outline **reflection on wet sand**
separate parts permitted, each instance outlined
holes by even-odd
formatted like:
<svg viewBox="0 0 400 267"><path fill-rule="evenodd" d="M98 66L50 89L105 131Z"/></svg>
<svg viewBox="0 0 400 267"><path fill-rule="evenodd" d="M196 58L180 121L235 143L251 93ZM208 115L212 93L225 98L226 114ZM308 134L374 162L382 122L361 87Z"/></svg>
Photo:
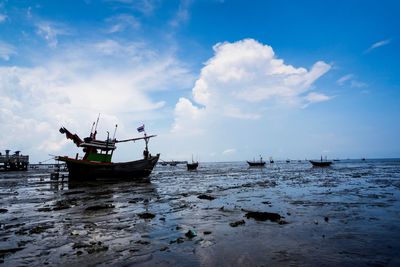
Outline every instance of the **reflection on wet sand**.
<svg viewBox="0 0 400 267"><path fill-rule="evenodd" d="M66 181L51 181L48 171L32 170L25 173L0 173L0 262L8 266L31 265L139 265L184 266L281 265L387 265L399 263L400 213L400 161L361 162L357 161L340 161L328 169L314 169L307 163L276 163L268 168L247 168L246 163L216 163L204 164L195 172L187 172L185 167L158 166L154 171L151 183L134 183L130 182L73 184Z"/></svg>

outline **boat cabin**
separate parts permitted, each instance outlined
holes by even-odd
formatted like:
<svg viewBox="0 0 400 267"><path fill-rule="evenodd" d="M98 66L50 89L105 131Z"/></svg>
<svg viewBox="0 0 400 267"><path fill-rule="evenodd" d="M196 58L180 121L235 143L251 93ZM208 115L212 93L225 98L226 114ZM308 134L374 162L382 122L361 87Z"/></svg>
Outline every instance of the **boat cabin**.
<svg viewBox="0 0 400 267"><path fill-rule="evenodd" d="M84 138L84 142L78 146L83 147L83 151L85 152L83 159L86 160L100 162L111 162L112 158L113 152L116 148L115 143L115 138L114 140L108 139L104 141L98 140L96 140L90 137L86 138Z"/></svg>

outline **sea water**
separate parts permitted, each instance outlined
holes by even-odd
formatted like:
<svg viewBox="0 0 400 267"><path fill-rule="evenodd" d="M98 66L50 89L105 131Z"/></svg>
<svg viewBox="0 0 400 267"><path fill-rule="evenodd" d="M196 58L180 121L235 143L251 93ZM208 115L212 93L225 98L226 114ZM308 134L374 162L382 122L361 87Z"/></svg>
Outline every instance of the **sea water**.
<svg viewBox="0 0 400 267"><path fill-rule="evenodd" d="M40 169L11 173L0 172L0 266L61 266L111 266L129 265L150 266L363 266L400 266L400 159L374 160L337 160L330 168L314 168L308 161L276 162L261 168L249 168L245 162L211 163L200 163L197 171L187 171L185 165L171 166L156 166L151 176L151 183L118 182L108 183L69 184L67 179L55 181L50 179L50 170ZM251 211L278 213L281 217L280 221L260 221L244 216Z"/></svg>

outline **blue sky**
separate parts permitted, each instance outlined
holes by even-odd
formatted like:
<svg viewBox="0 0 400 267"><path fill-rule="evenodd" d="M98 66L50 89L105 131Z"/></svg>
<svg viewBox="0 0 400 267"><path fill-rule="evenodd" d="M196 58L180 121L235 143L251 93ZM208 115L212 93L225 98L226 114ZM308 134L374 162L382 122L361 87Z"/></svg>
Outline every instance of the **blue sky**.
<svg viewBox="0 0 400 267"><path fill-rule="evenodd" d="M244 160L261 155L278 159L318 158L321 154L332 158L399 157L400 78L399 71L400 3L396 1L250 1L208 0L194 1L128 0L20 1L0 1L0 130L6 134L0 141L0 149L21 150L32 157L33 162L45 160L50 155L73 155L80 150L57 132L61 125L85 137L100 112L99 138L105 138L107 131L113 132L114 125L118 124L117 137L122 139L137 136L136 128L144 122L147 132L159 135L151 144L152 153L160 152L163 159L190 159L193 154L202 161ZM115 160L128 160L140 156L143 144L136 143L118 147Z"/></svg>

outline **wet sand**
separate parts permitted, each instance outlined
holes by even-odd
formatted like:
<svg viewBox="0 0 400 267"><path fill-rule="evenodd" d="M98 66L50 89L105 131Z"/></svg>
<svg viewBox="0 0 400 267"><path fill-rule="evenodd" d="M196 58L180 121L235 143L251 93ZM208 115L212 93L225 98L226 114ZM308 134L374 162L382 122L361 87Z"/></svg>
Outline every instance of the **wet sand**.
<svg viewBox="0 0 400 267"><path fill-rule="evenodd" d="M187 172L185 166L157 166L152 175L152 182L146 185L130 182L76 185L51 181L49 171L41 170L13 173L0 173L0 265L9 266L79 266L132 266L333 266L400 266L400 161L390 160L369 160L365 161L339 161L329 168L312 168L308 162L277 162L264 168L248 168L246 163L201 163L197 171Z"/></svg>

